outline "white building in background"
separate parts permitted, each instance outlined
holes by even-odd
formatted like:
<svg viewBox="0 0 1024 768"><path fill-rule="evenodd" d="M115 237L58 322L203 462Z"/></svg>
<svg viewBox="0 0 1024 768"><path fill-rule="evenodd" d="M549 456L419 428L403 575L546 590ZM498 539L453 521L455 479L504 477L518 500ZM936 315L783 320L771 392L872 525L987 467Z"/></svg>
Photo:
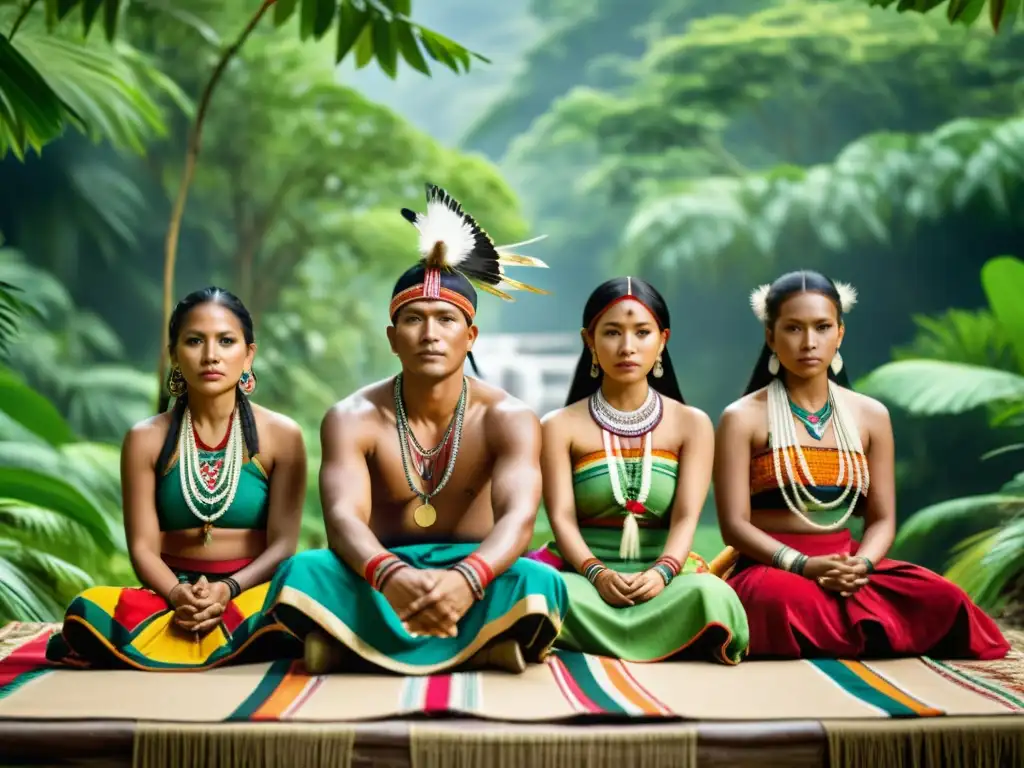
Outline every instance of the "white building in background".
<svg viewBox="0 0 1024 768"><path fill-rule="evenodd" d="M482 334L475 343L473 353L483 379L503 389L524 402L540 416L564 405L582 347L580 336L574 333L562 334L535 333L531 334Z"/></svg>

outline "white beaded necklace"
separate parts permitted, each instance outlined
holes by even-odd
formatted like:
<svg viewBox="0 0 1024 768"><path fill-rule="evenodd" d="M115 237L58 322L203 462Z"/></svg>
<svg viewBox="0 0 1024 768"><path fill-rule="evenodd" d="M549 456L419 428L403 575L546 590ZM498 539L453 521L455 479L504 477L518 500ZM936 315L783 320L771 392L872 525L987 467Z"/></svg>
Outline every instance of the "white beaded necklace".
<svg viewBox="0 0 1024 768"><path fill-rule="evenodd" d="M632 506L625 497L622 478L626 474L625 463L619 437L602 428L603 444L608 467L613 496L617 504L626 511L619 551L620 558L629 560L640 559L639 528ZM650 492L652 477L652 452L653 430L643 435L643 456L641 464L641 484L635 503L642 508L646 501Z"/></svg>
<svg viewBox="0 0 1024 768"><path fill-rule="evenodd" d="M238 411L236 407L232 420L222 466L212 487L208 486L202 472L198 442L194 429L190 410L186 408L180 429L178 443L181 490L187 506L194 516L203 522L204 546L210 543L212 524L225 514L233 502L238 488L243 465L243 455L244 439ZM212 507L218 503L222 504L216 511L208 515L203 513L197 505Z"/></svg>
<svg viewBox="0 0 1024 768"><path fill-rule="evenodd" d="M832 406L831 424L836 438L836 449L838 453L838 469L837 484L842 485L846 481L843 493L832 502L824 502L816 498L804 485L800 472L795 471L790 454L790 448L796 456L800 469L812 488L816 485L798 438L786 388L780 379L775 378L768 387L768 430L777 485L789 509L809 525L820 530L832 530L840 528L854 512L858 499L867 492L870 485L868 465L858 430L849 423L838 385L828 381L828 396ZM846 513L837 521L824 526L808 517L808 502L818 510L837 509L847 498L851 496ZM783 466L788 479L789 491L783 477Z"/></svg>

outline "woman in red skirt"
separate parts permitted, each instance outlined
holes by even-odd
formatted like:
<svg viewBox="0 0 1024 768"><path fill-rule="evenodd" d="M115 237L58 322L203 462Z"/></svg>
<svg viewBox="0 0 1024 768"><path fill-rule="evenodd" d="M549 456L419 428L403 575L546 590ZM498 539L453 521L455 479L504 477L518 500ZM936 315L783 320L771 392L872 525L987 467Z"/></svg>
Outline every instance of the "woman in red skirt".
<svg viewBox="0 0 1024 768"><path fill-rule="evenodd" d="M843 318L857 300L855 290L811 270L789 273L753 292L751 306L765 327L765 345L744 397L726 408L717 431L714 487L721 529L728 548L712 565L712 570L728 580L748 612L751 658L930 656L941 658L995 659L1004 657L1010 648L997 626L959 587L925 568L886 558L895 534L894 440L887 409L877 401L849 390L839 349L845 333ZM862 541L853 541L846 525L852 515L864 516Z"/></svg>

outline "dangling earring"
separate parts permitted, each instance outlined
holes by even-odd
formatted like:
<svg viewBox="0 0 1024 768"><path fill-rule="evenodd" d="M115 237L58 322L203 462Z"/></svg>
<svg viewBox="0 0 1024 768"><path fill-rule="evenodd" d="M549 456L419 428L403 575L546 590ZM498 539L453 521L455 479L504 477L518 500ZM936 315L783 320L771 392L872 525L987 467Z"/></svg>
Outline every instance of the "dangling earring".
<svg viewBox="0 0 1024 768"><path fill-rule="evenodd" d="M170 370L166 386L169 394L175 398L179 398L185 393L187 386L185 379L179 367L175 365Z"/></svg>
<svg viewBox="0 0 1024 768"><path fill-rule="evenodd" d="M774 376L779 374L780 367L780 362L776 354L772 353L768 361L768 369L769 373Z"/></svg>
<svg viewBox="0 0 1024 768"><path fill-rule="evenodd" d="M664 370L662 361L662 357L660 353L653 367L652 372L653 376L657 378L661 378L664 374Z"/></svg>
<svg viewBox="0 0 1024 768"><path fill-rule="evenodd" d="M257 383L257 379L255 373L250 370L244 370L239 381L239 386L242 392L247 396L251 396L256 389Z"/></svg>
<svg viewBox="0 0 1024 768"><path fill-rule="evenodd" d="M600 370L596 354L592 354L592 364L590 370L590 376L593 378L598 378Z"/></svg>
<svg viewBox="0 0 1024 768"><path fill-rule="evenodd" d="M842 371L844 363L842 356L838 349L837 350L830 364L833 374L838 375Z"/></svg>

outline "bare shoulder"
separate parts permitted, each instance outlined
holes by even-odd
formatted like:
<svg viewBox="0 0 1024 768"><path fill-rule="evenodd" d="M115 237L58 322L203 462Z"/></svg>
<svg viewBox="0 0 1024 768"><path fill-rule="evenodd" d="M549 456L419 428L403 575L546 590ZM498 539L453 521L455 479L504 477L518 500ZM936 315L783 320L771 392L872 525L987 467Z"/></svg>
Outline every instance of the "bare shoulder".
<svg viewBox="0 0 1024 768"><path fill-rule="evenodd" d="M876 399L848 388L841 388L847 400L866 423L875 426L885 426L891 423L888 409L883 403Z"/></svg>
<svg viewBox="0 0 1024 768"><path fill-rule="evenodd" d="M714 428L711 419L703 410L668 398L663 398L666 415L681 426L685 433L688 434Z"/></svg>
<svg viewBox="0 0 1024 768"><path fill-rule="evenodd" d="M589 419L588 400L584 399L548 412L540 420L541 424L546 433L549 430L557 432L562 431L577 423L581 419Z"/></svg>
<svg viewBox="0 0 1024 768"><path fill-rule="evenodd" d="M764 421L767 407L767 389L763 388L742 397L731 403L725 408L719 421L718 432L751 432Z"/></svg>
<svg viewBox="0 0 1024 768"><path fill-rule="evenodd" d="M484 409L485 420L489 427L496 427L501 426L521 428L530 425L539 426L539 419L532 409L521 400L501 389L477 380L472 380L471 389L471 402L475 402Z"/></svg>
<svg viewBox="0 0 1024 768"><path fill-rule="evenodd" d="M303 440L303 436L301 428L295 420L283 414L253 403L252 408L258 431L262 435L268 435L275 443L294 444Z"/></svg>
<svg viewBox="0 0 1024 768"><path fill-rule="evenodd" d="M171 411L166 411L138 422L129 429L123 441L123 449L146 454L152 454L154 459L160 451L166 438L171 422Z"/></svg>
<svg viewBox="0 0 1024 768"><path fill-rule="evenodd" d="M383 423L385 412L393 411L393 379L386 379L362 387L336 403L327 411L321 423L321 437L334 440L360 438L369 434Z"/></svg>

